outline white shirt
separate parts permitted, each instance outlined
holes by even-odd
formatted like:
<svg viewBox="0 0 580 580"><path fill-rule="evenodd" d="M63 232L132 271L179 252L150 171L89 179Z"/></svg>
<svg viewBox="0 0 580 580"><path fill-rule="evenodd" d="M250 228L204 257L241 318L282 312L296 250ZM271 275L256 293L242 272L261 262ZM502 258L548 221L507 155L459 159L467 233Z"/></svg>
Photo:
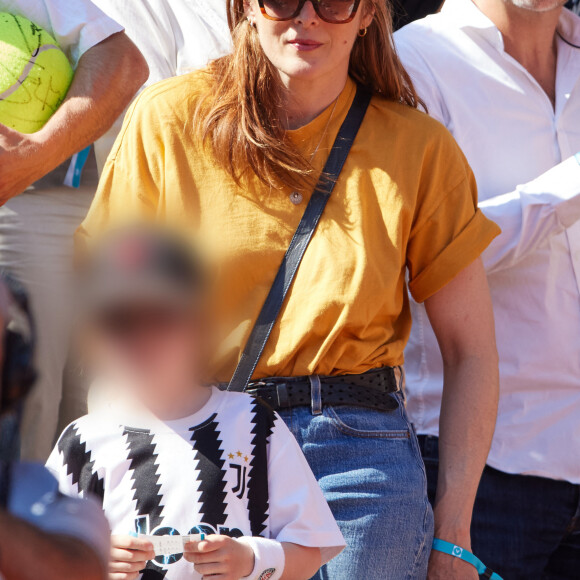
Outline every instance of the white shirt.
<svg viewBox="0 0 580 580"><path fill-rule="evenodd" d="M320 548L323 564L341 552L345 543L319 486L295 439L279 416L246 394L219 391L214 388L209 402L196 414L178 421L162 422L152 418L130 417L123 411L110 409L81 418L65 430L46 465L60 481L61 489L68 494L84 496L92 492L101 498L104 511L114 534L141 533L159 535L175 534L218 533L234 537L259 535L279 541ZM179 553L149 562L147 579L194 580L202 578Z"/></svg>
<svg viewBox="0 0 580 580"><path fill-rule="evenodd" d="M232 43L227 21L225 0L143 0L135 1L103 0L94 0L95 4L125 27L127 34L136 45L145 57L150 69L150 76L145 86L204 67L210 61L230 52ZM122 125L121 117L106 135L95 144L99 168L103 166Z"/></svg>
<svg viewBox="0 0 580 580"><path fill-rule="evenodd" d="M501 226L503 232L483 255L494 303L500 364L501 392L498 421L488 464L504 472L530 474L580 483L580 168L573 156L580 150L580 50L557 38L556 108L533 77L505 51L500 30L469 0L447 0L441 13L411 24L396 34L397 49L431 115L446 125L459 143L473 169L478 183L481 209ZM420 433L437 435L443 379L441 356L423 305L413 304L414 325L406 354L410 413ZM564 39L580 46L580 18L564 9L558 28Z"/></svg>
<svg viewBox="0 0 580 580"><path fill-rule="evenodd" d="M69 58L74 68L78 63L80 57L91 48L110 36L123 30L121 26L107 16L89 0L0 0L0 11L23 16L49 32L57 41L59 45Z"/></svg>

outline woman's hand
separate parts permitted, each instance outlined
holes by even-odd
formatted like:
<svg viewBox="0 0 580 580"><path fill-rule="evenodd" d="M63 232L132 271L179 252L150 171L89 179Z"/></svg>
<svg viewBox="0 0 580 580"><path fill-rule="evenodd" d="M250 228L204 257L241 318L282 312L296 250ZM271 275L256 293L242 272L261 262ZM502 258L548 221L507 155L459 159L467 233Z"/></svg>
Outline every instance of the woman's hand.
<svg viewBox="0 0 580 580"><path fill-rule="evenodd" d="M205 540L188 542L185 546L184 555L186 560L194 564L195 570L205 578L211 576L212 580L238 580L251 574L254 568L254 555L252 547L227 536L217 535L209 535Z"/></svg>
<svg viewBox="0 0 580 580"><path fill-rule="evenodd" d="M153 559L155 555L152 544L148 541L128 535L113 535L111 538L111 560L109 566L109 580L134 580L138 578L141 570L145 568L147 561Z"/></svg>

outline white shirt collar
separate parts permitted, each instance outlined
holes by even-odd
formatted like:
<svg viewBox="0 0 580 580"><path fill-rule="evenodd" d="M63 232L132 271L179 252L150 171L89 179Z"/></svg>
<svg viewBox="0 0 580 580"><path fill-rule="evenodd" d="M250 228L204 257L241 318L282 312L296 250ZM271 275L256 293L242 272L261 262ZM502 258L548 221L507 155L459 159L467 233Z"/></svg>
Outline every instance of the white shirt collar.
<svg viewBox="0 0 580 580"><path fill-rule="evenodd" d="M560 33L567 41L576 45L580 46L580 16L567 9L563 9L561 17L560 17L558 29Z"/></svg>

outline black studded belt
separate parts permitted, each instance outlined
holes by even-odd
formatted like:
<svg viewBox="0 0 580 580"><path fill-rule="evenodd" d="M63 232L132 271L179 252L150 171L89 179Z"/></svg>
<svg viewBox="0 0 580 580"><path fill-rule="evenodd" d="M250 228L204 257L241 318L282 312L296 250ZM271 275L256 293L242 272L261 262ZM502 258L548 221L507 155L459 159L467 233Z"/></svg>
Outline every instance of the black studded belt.
<svg viewBox="0 0 580 580"><path fill-rule="evenodd" d="M275 410L281 410L305 406L321 409L324 405L339 406L351 406L367 408L383 411L392 411L398 408L398 400L391 394L400 390L403 370L399 367L386 367L355 375L325 376L278 377L268 378L252 382L247 387L246 392L261 399Z"/></svg>

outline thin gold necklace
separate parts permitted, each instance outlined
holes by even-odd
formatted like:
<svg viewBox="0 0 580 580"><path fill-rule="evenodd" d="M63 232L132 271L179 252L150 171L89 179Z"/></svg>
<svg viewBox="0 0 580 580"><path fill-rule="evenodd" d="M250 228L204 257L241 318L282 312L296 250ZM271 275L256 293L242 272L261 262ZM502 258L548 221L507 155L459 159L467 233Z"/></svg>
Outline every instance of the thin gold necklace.
<svg viewBox="0 0 580 580"><path fill-rule="evenodd" d="M323 131L319 141L314 151L311 155L309 161L311 165L322 143L334 114L340 95L340 93L334 101L332 109ZM290 198L291 202L295 205L299 205L303 200L303 195L295 190L294 192L290 194Z"/></svg>
<svg viewBox="0 0 580 580"><path fill-rule="evenodd" d="M340 95L340 93L334 101L332 109L329 117L324 128L320 139L314 151L311 155L310 160L311 165L319 149L325 136L335 111Z"/></svg>

